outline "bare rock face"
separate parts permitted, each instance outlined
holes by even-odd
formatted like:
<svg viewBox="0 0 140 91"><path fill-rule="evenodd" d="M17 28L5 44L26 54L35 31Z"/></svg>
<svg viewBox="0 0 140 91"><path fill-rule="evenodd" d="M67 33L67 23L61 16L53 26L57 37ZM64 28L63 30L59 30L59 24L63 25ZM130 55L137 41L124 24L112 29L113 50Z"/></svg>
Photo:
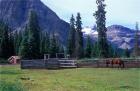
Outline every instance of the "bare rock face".
<svg viewBox="0 0 140 91"><path fill-rule="evenodd" d="M109 42L115 46L121 49L130 49L134 48L135 41L135 37L136 31L132 29L119 25L112 25L108 27L107 28L107 37ZM97 41L98 37L98 31L97 33L96 28L88 27L83 29L83 31L86 38L88 34L89 37L90 35L93 41ZM139 46L140 44L140 38L139 40ZM139 34L140 36L140 31Z"/></svg>
<svg viewBox="0 0 140 91"><path fill-rule="evenodd" d="M65 39L62 37L66 37L69 29L69 24L66 22L62 20L57 16L55 12L54 12L46 6L39 0L0 0L0 20L4 21L5 22L14 30L23 30L28 21L30 11L32 10L36 12L38 16L39 22L41 29L50 33L50 32L54 32L58 34L59 37L60 35L60 39Z"/></svg>

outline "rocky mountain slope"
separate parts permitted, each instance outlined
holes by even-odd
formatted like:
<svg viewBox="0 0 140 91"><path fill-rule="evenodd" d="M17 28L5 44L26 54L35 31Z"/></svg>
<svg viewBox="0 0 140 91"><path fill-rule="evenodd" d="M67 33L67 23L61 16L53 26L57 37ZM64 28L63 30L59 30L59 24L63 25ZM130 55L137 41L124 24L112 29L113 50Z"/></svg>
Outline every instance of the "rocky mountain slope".
<svg viewBox="0 0 140 91"><path fill-rule="evenodd" d="M132 49L134 46L135 39L134 41L135 33L135 31L126 27L119 25L114 25L107 27L108 32L107 30L107 33L108 41L110 42L119 48L124 49L129 48L127 49ZM90 35L94 41L96 41L98 36L98 33L95 28L89 27L87 27L83 29L84 34L85 36ZM139 39L139 43L140 45L140 41ZM140 31L139 34L140 36Z"/></svg>
<svg viewBox="0 0 140 91"><path fill-rule="evenodd" d="M39 21L40 26L42 30L50 32L54 32L54 30L56 34L57 33L58 37L59 35L62 41L63 39L63 42L65 38L63 38L65 35L66 37L69 29L69 24L62 20L57 16L55 12L54 12L49 8L40 1L42 0L0 0L0 20L2 20L8 24L9 24L10 27L14 30L23 30L28 21L28 17L31 10L35 11L37 13Z"/></svg>
<svg viewBox="0 0 140 91"><path fill-rule="evenodd" d="M57 16L55 12L54 12L49 8L40 1L42 0L0 0L0 20L1 20L7 23L13 30L22 31L27 23L28 21L30 11L32 10L36 12L38 16L39 22L41 29L50 33L50 32L54 32L59 36L60 40L64 43L66 43L66 40L69 29L69 24L66 22L62 20ZM133 48L134 44L134 39L135 31L131 29L118 25L113 25L106 28L109 30L107 31L108 39L109 41L118 47L124 49L129 48L129 49ZM83 29L84 35L89 35L92 37L93 41L96 41L98 36L98 32L96 31L96 27L87 27Z"/></svg>

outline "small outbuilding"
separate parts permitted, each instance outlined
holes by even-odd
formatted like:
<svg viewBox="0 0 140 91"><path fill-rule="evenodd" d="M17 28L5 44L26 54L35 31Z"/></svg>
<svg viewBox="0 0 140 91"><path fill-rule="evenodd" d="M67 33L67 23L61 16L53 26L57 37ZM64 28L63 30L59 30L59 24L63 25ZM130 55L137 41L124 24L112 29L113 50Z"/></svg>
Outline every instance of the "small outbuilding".
<svg viewBox="0 0 140 91"><path fill-rule="evenodd" d="M9 63L12 64L19 64L20 62L20 58L21 60L20 56L11 56L8 60Z"/></svg>

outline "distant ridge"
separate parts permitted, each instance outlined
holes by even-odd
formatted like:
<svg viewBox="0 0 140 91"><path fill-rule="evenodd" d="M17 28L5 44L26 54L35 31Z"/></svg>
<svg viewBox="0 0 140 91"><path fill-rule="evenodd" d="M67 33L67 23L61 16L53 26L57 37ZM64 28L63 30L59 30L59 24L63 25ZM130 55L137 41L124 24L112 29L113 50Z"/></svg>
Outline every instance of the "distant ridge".
<svg viewBox="0 0 140 91"><path fill-rule="evenodd" d="M112 44L116 46L121 49L128 49L126 48L131 49L134 47L135 37L135 30L133 30L129 28L125 27L121 25L110 25L112 26L108 26L107 29L108 30L107 33L108 41ZM95 28L89 27L87 27L83 29L84 33L85 36L90 35L93 41L97 41L98 35L98 33ZM140 38L139 40L139 45L140 43ZM140 31L139 34L140 36Z"/></svg>
<svg viewBox="0 0 140 91"><path fill-rule="evenodd" d="M55 32L59 37L60 35L60 40L65 41L63 37L67 36L67 35L69 28L69 24L66 22L62 20L57 16L55 12L54 12L49 8L40 1L42 0L0 0L0 20L2 20L8 24L9 24L10 27L15 30L23 30L28 21L29 12L32 10L36 12L38 16L39 20L39 22L41 29L50 33L51 32Z"/></svg>

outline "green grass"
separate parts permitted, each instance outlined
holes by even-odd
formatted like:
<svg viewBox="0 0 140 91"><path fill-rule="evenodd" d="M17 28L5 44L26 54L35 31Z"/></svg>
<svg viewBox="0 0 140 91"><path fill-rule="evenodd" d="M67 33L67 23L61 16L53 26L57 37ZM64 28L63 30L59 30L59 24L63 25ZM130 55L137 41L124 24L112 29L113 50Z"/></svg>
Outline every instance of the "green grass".
<svg viewBox="0 0 140 91"><path fill-rule="evenodd" d="M3 91L140 91L140 70L139 68L131 69L125 69L123 70L119 69L115 69L91 68L83 68L73 69L53 70L21 70L19 66L1 66L0 73L0 81L7 85L8 87L12 88L12 85L16 87L19 87L19 89L13 90L0 90ZM21 78L30 78L27 80L21 80ZM3 87L1 86L0 86L1 88ZM22 89L24 88L25 90Z"/></svg>
<svg viewBox="0 0 140 91"><path fill-rule="evenodd" d="M18 82L14 83L16 82L11 82L1 81L0 86L0 91L25 91L25 89L21 83Z"/></svg>

